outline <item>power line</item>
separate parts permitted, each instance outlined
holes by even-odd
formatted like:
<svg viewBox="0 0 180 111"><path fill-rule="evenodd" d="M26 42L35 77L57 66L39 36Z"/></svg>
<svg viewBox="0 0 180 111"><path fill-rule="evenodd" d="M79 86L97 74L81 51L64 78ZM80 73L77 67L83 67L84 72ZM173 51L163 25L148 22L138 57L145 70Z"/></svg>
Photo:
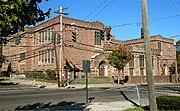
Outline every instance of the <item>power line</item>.
<svg viewBox="0 0 180 111"><path fill-rule="evenodd" d="M105 9L114 1L112 0L102 8L98 13L93 16L90 20L91 21L98 15Z"/></svg>
<svg viewBox="0 0 180 111"><path fill-rule="evenodd" d="M133 23L127 23L118 25L110 26L115 28L116 27L120 27L133 25L137 25L138 26L142 24L142 22L137 22Z"/></svg>
<svg viewBox="0 0 180 111"><path fill-rule="evenodd" d="M135 25L139 26L143 23L140 21L138 22L130 23L126 23L112 26L110 27L116 28L117 27L121 27ZM175 14L177 15L168 16L155 19L153 20L155 21L167 19L171 18L178 17L180 16L180 14ZM152 22L152 21L151 20L151 22Z"/></svg>
<svg viewBox="0 0 180 111"><path fill-rule="evenodd" d="M177 15L168 16L155 19L154 18L155 21L160 20L169 19L170 18L179 17L180 15L180 14L175 14Z"/></svg>
<svg viewBox="0 0 180 111"><path fill-rule="evenodd" d="M178 13L179 13L179 12L169 0L169 3L174 10Z"/></svg>
<svg viewBox="0 0 180 111"><path fill-rule="evenodd" d="M89 17L102 6L106 1L107 0L104 0L101 4L96 7L93 11L88 14L89 15L85 17L85 20Z"/></svg>
<svg viewBox="0 0 180 111"><path fill-rule="evenodd" d="M178 10L180 11L180 9L178 5L176 4L174 0L171 0Z"/></svg>

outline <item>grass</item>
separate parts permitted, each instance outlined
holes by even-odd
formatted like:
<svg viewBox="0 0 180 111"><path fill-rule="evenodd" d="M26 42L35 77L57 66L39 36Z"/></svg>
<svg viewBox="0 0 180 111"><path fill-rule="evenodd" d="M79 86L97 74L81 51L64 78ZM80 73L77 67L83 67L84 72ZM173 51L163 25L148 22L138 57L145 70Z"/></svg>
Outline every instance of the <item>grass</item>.
<svg viewBox="0 0 180 111"><path fill-rule="evenodd" d="M143 108L139 107L135 108L129 108L122 111L145 111Z"/></svg>
<svg viewBox="0 0 180 111"><path fill-rule="evenodd" d="M108 83L107 80L99 78L88 78L88 84L101 84ZM70 84L85 84L86 83L86 79L84 78L80 79L77 79L71 80Z"/></svg>
<svg viewBox="0 0 180 111"><path fill-rule="evenodd" d="M25 78L25 80L33 80L31 81L35 80L41 82L56 83L57 83L57 80L50 80L44 79L32 78ZM22 79L24 79L23 77Z"/></svg>

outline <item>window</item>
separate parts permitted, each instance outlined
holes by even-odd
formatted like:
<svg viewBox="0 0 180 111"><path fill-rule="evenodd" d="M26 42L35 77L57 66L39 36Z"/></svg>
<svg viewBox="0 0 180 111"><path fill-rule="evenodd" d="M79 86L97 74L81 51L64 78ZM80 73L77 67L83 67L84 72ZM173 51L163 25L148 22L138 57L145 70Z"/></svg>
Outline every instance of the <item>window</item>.
<svg viewBox="0 0 180 111"><path fill-rule="evenodd" d="M44 56L45 52L43 50L42 52L42 63L44 63Z"/></svg>
<svg viewBox="0 0 180 111"><path fill-rule="evenodd" d="M129 75L132 76L133 76L133 72L134 68L129 68Z"/></svg>
<svg viewBox="0 0 180 111"><path fill-rule="evenodd" d="M144 68L144 55L139 55L140 67L140 68Z"/></svg>
<svg viewBox="0 0 180 111"><path fill-rule="evenodd" d="M25 41L27 40L24 35L20 35L20 41L21 45L26 45L26 42Z"/></svg>
<svg viewBox="0 0 180 111"><path fill-rule="evenodd" d="M161 51L161 42L158 42L158 50Z"/></svg>
<svg viewBox="0 0 180 111"><path fill-rule="evenodd" d="M101 43L100 32L99 31L95 31L94 44L97 45L101 45Z"/></svg>
<svg viewBox="0 0 180 111"><path fill-rule="evenodd" d="M129 67L132 67L130 68L134 67L134 56L133 54L129 63Z"/></svg>
<svg viewBox="0 0 180 111"><path fill-rule="evenodd" d="M20 61L25 60L25 53L20 53Z"/></svg>
<svg viewBox="0 0 180 111"><path fill-rule="evenodd" d="M42 31L41 34L42 44L44 44L44 31Z"/></svg>
<svg viewBox="0 0 180 111"><path fill-rule="evenodd" d="M11 59L11 65L14 66L16 65L16 56L13 56Z"/></svg>
<svg viewBox="0 0 180 111"><path fill-rule="evenodd" d="M3 49L4 47L4 52L8 52L9 48L9 46L5 45L4 45Z"/></svg>
<svg viewBox="0 0 180 111"><path fill-rule="evenodd" d="M158 73L156 74L160 74L159 67L160 63L160 59L161 58L157 57L157 71Z"/></svg>
<svg viewBox="0 0 180 111"><path fill-rule="evenodd" d="M47 51L45 51L45 63L47 63Z"/></svg>
<svg viewBox="0 0 180 111"><path fill-rule="evenodd" d="M144 74L144 68L140 68L140 75L143 76Z"/></svg>
<svg viewBox="0 0 180 111"><path fill-rule="evenodd" d="M48 63L50 63L50 57L51 59L50 53L50 49L48 49Z"/></svg>
<svg viewBox="0 0 180 111"><path fill-rule="evenodd" d="M54 63L54 49L52 49L51 52L51 63Z"/></svg>
<svg viewBox="0 0 180 111"><path fill-rule="evenodd" d="M53 32L53 28L51 28L50 31L50 40L52 38Z"/></svg>
<svg viewBox="0 0 180 111"><path fill-rule="evenodd" d="M45 39L45 44L47 41L47 30L44 31Z"/></svg>
<svg viewBox="0 0 180 111"><path fill-rule="evenodd" d="M33 61L35 66L36 62L35 64L36 60L35 62L36 56L34 51L33 54L34 60Z"/></svg>
<svg viewBox="0 0 180 111"><path fill-rule="evenodd" d="M34 34L34 45L36 45L36 34Z"/></svg>
<svg viewBox="0 0 180 111"><path fill-rule="evenodd" d="M51 39L50 33L50 29L49 28L47 33L48 41L49 43Z"/></svg>
<svg viewBox="0 0 180 111"><path fill-rule="evenodd" d="M38 54L39 56L39 61L41 61L41 51L37 52L40 54Z"/></svg>
<svg viewBox="0 0 180 111"><path fill-rule="evenodd" d="M41 32L39 32L39 44L41 44Z"/></svg>

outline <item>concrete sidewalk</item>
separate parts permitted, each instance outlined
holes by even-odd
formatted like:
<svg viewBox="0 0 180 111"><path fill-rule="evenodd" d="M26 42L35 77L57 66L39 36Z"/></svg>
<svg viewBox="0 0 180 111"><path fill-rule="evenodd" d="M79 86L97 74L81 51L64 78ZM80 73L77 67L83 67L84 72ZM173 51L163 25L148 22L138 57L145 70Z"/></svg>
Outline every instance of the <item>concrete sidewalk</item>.
<svg viewBox="0 0 180 111"><path fill-rule="evenodd" d="M59 89L74 88L78 89L82 88L84 88L87 86L84 84L71 84L68 86L62 87L58 87L57 83L39 82L41 81L31 80L23 79L19 79L15 78L17 79L11 79L4 81L7 82L11 82L16 84L25 85L31 86L38 87L44 86L44 88L51 89ZM118 84L120 85L116 84L88 84L88 88L106 88L119 87L134 86L136 85L134 84L123 84L125 85Z"/></svg>
<svg viewBox="0 0 180 111"><path fill-rule="evenodd" d="M91 110L89 111L120 111L124 110L128 108L131 108L136 107L134 105L127 101L120 101L118 102L101 102L93 103L87 106L86 108Z"/></svg>

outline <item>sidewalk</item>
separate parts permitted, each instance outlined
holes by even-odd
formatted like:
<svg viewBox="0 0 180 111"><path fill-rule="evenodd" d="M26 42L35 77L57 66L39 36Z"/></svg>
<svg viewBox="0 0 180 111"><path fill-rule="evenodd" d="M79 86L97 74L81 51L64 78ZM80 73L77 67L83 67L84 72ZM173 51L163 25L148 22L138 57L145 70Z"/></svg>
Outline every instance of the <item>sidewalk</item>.
<svg viewBox="0 0 180 111"><path fill-rule="evenodd" d="M84 84L71 84L68 86L62 87L58 87L57 83L54 83L42 82L34 80L19 79L15 78L17 79L12 79L6 80L6 82L10 82L21 85L25 85L37 87L46 86L43 88L52 89L58 89L56 88L61 89L74 88L79 89L84 88L87 86ZM88 88L106 88L119 87L134 86L136 85L134 84L125 84L123 85L119 84L121 85L115 84L88 84Z"/></svg>
<svg viewBox="0 0 180 111"><path fill-rule="evenodd" d="M115 102L93 102L89 104L86 108L87 110L92 111L120 111L124 110L128 108L132 108L135 107L131 102L127 101L117 101ZM69 85L71 86L62 87L58 88L58 87L57 83L53 83L41 82L32 80L20 79L9 79L11 80L7 80L6 82L10 82L21 85L26 85L34 87L38 87L40 88L42 86L46 86L43 88L47 89L61 89L74 88L76 89L85 88L85 85L75 84ZM90 88L98 88L96 87L101 88L99 87L104 88L114 88L130 86L134 86L136 84L127 84L123 85L111 84L91 84L87 86ZM135 102L139 103L138 100Z"/></svg>
<svg viewBox="0 0 180 111"><path fill-rule="evenodd" d="M104 102L92 103L92 104L87 106L86 108L91 110L89 111L120 111L124 110L128 108L132 108L136 106L133 106L130 102L126 101L120 101L118 102Z"/></svg>

